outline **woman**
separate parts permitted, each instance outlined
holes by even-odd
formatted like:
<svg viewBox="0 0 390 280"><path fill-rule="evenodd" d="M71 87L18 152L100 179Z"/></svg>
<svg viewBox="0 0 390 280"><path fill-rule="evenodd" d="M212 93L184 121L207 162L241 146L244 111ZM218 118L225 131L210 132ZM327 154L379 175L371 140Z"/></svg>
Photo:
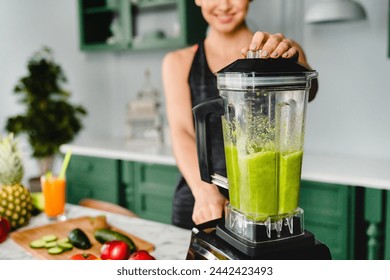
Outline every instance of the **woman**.
<svg viewBox="0 0 390 280"><path fill-rule="evenodd" d="M221 217L227 200L227 194L216 186L202 181L200 177L195 141L195 135L192 108L208 98L218 96L218 92L214 73L246 54L248 50L256 51L261 49L261 58L292 58L298 56L298 61L308 67L303 51L298 44L280 34L272 34L265 32L258 32L254 33L247 27L245 19L250 5L251 0L195 0L196 5L200 7L203 16L209 25L209 31L205 40L197 45L168 53L164 59L162 67L167 116L170 127L174 154L179 169L183 177L179 183L174 198L173 224L180 227L191 229L194 225ZM211 119L211 124L214 128L212 148L213 152L212 158L215 171L219 174L226 174L220 118ZM317 88L313 83L310 100L314 98Z"/></svg>

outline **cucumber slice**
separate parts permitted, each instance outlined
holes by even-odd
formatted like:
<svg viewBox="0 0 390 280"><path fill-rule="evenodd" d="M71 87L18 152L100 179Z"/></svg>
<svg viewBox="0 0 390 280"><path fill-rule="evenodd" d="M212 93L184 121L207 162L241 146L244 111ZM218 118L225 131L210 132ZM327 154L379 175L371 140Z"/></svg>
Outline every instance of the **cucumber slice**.
<svg viewBox="0 0 390 280"><path fill-rule="evenodd" d="M54 254L52 255L56 254L59 254L63 252L63 249L61 247L57 246L55 247L49 248L48 251L49 254Z"/></svg>
<svg viewBox="0 0 390 280"><path fill-rule="evenodd" d="M41 238L43 240L47 242L51 242L57 240L57 236L53 234L49 234L51 235L46 235Z"/></svg>
<svg viewBox="0 0 390 280"><path fill-rule="evenodd" d="M41 239L39 239L31 241L29 245L30 245L31 248L44 248L46 244L46 242L45 241Z"/></svg>
<svg viewBox="0 0 390 280"><path fill-rule="evenodd" d="M65 237L65 238L58 239L57 242L60 243L69 243L70 242L69 238Z"/></svg>
<svg viewBox="0 0 390 280"><path fill-rule="evenodd" d="M47 248L51 248L57 246L57 242L56 241L52 241L50 242L46 242L45 246L43 247Z"/></svg>
<svg viewBox="0 0 390 280"><path fill-rule="evenodd" d="M70 250L74 247L73 246L71 243L67 242L59 242L58 240L58 246L62 248L64 251Z"/></svg>

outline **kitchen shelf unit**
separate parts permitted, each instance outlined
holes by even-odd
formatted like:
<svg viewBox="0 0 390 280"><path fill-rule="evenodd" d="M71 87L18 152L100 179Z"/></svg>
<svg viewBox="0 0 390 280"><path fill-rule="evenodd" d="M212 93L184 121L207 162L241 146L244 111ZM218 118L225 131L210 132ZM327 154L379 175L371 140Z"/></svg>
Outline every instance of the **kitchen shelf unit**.
<svg viewBox="0 0 390 280"><path fill-rule="evenodd" d="M202 16L199 8L195 5L194 1L170 0L79 0L80 49L84 51L111 50L150 50L157 49L178 48L199 42L204 39L206 33L207 25Z"/></svg>

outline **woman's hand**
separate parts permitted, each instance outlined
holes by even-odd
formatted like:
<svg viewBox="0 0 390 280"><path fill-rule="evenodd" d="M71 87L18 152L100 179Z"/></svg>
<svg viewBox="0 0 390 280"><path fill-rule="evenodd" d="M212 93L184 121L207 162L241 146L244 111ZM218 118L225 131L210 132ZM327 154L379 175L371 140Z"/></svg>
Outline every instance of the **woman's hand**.
<svg viewBox="0 0 390 280"><path fill-rule="evenodd" d="M260 58L276 58L280 57L287 58L291 58L298 55L299 52L295 44L292 40L287 38L281 33L272 34L265 32L261 32L259 31L254 34L251 42L249 46L242 49L241 52L245 57L248 50L253 51L257 51L261 49Z"/></svg>
<svg viewBox="0 0 390 280"><path fill-rule="evenodd" d="M307 62L305 54L300 46L294 41L285 37L282 33L271 34L266 32L262 32L258 31L253 35L252 40L249 47L244 47L241 51L242 55L246 57L248 51L256 51L260 50L260 58L276 58L280 57L285 58L296 58L298 62L309 69L311 69ZM317 93L318 89L318 79L313 79L309 94L309 101L312 101L315 97Z"/></svg>
<svg viewBox="0 0 390 280"><path fill-rule="evenodd" d="M195 224L200 224L212 220L216 219L221 218L224 208L228 201L219 191L217 186L213 185L205 185L197 189L197 193L194 194L195 200L194 208L192 218Z"/></svg>

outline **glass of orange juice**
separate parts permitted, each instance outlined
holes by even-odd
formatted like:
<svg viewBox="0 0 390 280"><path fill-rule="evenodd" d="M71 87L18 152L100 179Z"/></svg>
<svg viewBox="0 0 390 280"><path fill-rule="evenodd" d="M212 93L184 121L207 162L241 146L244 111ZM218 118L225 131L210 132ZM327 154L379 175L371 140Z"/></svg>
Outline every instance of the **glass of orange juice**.
<svg viewBox="0 0 390 280"><path fill-rule="evenodd" d="M52 175L50 176L45 175L41 177L41 186L44 198L45 203L44 204L44 211L49 220L56 221L61 221L66 220L65 210L66 194L66 181L65 177L60 177Z"/></svg>

